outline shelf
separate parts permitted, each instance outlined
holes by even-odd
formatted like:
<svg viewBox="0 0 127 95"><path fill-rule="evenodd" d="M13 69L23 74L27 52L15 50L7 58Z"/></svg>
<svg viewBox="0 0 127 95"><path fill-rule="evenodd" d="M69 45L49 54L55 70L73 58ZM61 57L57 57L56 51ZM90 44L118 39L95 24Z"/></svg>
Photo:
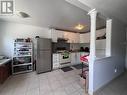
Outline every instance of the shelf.
<svg viewBox="0 0 127 95"><path fill-rule="evenodd" d="M33 53L33 43L31 42L25 42L25 39L24 42L14 42L14 47L13 60L12 69L13 73L12 71L13 74L17 74L29 72L33 71L33 59L32 61ZM31 60L29 61L22 61L25 63L21 63L20 65L20 60ZM19 65L18 63L19 60Z"/></svg>
<svg viewBox="0 0 127 95"><path fill-rule="evenodd" d="M26 71L14 72L12 73L16 75L17 74L26 73L34 71L32 70L26 70Z"/></svg>
<svg viewBox="0 0 127 95"><path fill-rule="evenodd" d="M98 40L107 40L105 39L95 39Z"/></svg>
<svg viewBox="0 0 127 95"><path fill-rule="evenodd" d="M32 65L32 63L25 63L21 64L15 65L13 63L13 67L20 66L28 65Z"/></svg>

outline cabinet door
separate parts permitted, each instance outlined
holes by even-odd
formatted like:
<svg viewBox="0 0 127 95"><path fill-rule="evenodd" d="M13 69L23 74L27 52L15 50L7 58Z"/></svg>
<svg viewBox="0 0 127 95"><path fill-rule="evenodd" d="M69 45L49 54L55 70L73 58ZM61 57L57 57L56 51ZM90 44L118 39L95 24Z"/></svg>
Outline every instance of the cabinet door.
<svg viewBox="0 0 127 95"><path fill-rule="evenodd" d="M74 33L73 36L74 43L80 43L80 34L78 33Z"/></svg>
<svg viewBox="0 0 127 95"><path fill-rule="evenodd" d="M77 62L75 63L80 64L81 63L80 60L80 52L78 52L76 53L77 57L76 60L77 58Z"/></svg>
<svg viewBox="0 0 127 95"><path fill-rule="evenodd" d="M71 38L72 40L71 33L69 32L64 32L64 38L67 39L68 39L68 43L71 43Z"/></svg>
<svg viewBox="0 0 127 95"><path fill-rule="evenodd" d="M60 38L64 38L64 31L61 31L53 29L51 31L52 40L53 42L57 42L57 39Z"/></svg>
<svg viewBox="0 0 127 95"><path fill-rule="evenodd" d="M52 42L57 42L57 34L56 30L52 29L51 28L51 32Z"/></svg>
<svg viewBox="0 0 127 95"><path fill-rule="evenodd" d="M57 36L57 38L64 38L64 31L56 30Z"/></svg>
<svg viewBox="0 0 127 95"><path fill-rule="evenodd" d="M71 53L71 64L73 65L80 64L80 52L75 52L77 53Z"/></svg>
<svg viewBox="0 0 127 95"><path fill-rule="evenodd" d="M53 54L53 63L52 61L53 65L53 69L55 69L59 68L60 64L59 59L59 54Z"/></svg>
<svg viewBox="0 0 127 95"><path fill-rule="evenodd" d="M67 38L68 39L68 43L79 43L80 41L80 34L78 33L65 32L64 33L64 38Z"/></svg>
<svg viewBox="0 0 127 95"><path fill-rule="evenodd" d="M7 64L0 66L0 83L2 83L8 78L10 74L9 65L5 65Z"/></svg>
<svg viewBox="0 0 127 95"><path fill-rule="evenodd" d="M79 33L70 33L70 37L68 38L70 38L70 42L73 43L79 43L80 41L79 42L80 38Z"/></svg>
<svg viewBox="0 0 127 95"><path fill-rule="evenodd" d="M76 54L75 53L71 53L71 63L72 65L76 64Z"/></svg>
<svg viewBox="0 0 127 95"><path fill-rule="evenodd" d="M90 43L90 33L86 33L84 34L80 34L80 43Z"/></svg>

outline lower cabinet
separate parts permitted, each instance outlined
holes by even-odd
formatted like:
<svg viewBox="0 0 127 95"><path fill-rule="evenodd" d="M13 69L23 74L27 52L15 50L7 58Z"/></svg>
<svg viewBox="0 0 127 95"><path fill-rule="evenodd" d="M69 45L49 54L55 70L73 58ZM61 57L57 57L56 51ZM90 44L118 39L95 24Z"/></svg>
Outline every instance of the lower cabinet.
<svg viewBox="0 0 127 95"><path fill-rule="evenodd" d="M53 59L52 57L53 61L53 69L56 69L60 67L59 56L59 54L53 54Z"/></svg>
<svg viewBox="0 0 127 95"><path fill-rule="evenodd" d="M82 63L80 61L80 52L75 52L71 53L71 65L74 65ZM52 61L53 65L53 69L57 69L60 68L60 54L54 53L53 56L52 60L53 59Z"/></svg>
<svg viewBox="0 0 127 95"><path fill-rule="evenodd" d="M73 65L80 64L80 52L73 52L75 53L71 53L71 64Z"/></svg>
<svg viewBox="0 0 127 95"><path fill-rule="evenodd" d="M71 63L73 66L76 62L75 57L76 59L76 54L75 53L71 53Z"/></svg>
<svg viewBox="0 0 127 95"><path fill-rule="evenodd" d="M77 52L77 64L78 64L82 63L80 61L80 52Z"/></svg>
<svg viewBox="0 0 127 95"><path fill-rule="evenodd" d="M0 66L0 83L2 84L11 74L11 63L7 63L5 64Z"/></svg>

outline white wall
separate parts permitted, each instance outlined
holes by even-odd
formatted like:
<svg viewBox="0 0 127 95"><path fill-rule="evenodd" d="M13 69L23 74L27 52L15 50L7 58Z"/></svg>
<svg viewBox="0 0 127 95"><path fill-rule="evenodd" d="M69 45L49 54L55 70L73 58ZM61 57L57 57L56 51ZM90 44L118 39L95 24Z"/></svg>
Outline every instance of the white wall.
<svg viewBox="0 0 127 95"><path fill-rule="evenodd" d="M98 90L101 87L105 85L113 79L120 75L123 71L124 73L125 63L125 51L126 53L125 45L122 43L124 43L126 39L126 35L125 28L124 24L123 24L115 19L113 19L112 26L112 31L111 46L111 57L108 57L103 59L97 60L95 61L94 70L94 91ZM115 74L115 69L117 69L117 71Z"/></svg>
<svg viewBox="0 0 127 95"><path fill-rule="evenodd" d="M0 45L1 47L0 48L1 54L3 54L7 56L12 56L13 49L13 45L14 39L19 38L25 38L29 37L31 38L35 38L35 36L38 36L46 38L51 38L51 34L48 28L44 28L33 26L20 24L14 23L0 22L0 40L1 38Z"/></svg>

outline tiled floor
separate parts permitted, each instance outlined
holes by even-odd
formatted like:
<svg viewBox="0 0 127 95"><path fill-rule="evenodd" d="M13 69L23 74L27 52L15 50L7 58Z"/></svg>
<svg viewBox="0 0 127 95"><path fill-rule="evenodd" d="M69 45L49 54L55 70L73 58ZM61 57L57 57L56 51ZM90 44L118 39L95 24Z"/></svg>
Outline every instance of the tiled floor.
<svg viewBox="0 0 127 95"><path fill-rule="evenodd" d="M78 74L82 71L81 70L77 70L75 69L73 70L68 72L64 72L61 70L55 70L51 72L40 74L38 75L34 72L25 74L17 75L10 77L1 87L0 91L0 95L87 95L82 87L80 82L80 78Z"/></svg>
<svg viewBox="0 0 127 95"><path fill-rule="evenodd" d="M98 95L127 95L127 72L125 72L125 73L121 75L121 76L114 80L109 84L95 94Z"/></svg>

